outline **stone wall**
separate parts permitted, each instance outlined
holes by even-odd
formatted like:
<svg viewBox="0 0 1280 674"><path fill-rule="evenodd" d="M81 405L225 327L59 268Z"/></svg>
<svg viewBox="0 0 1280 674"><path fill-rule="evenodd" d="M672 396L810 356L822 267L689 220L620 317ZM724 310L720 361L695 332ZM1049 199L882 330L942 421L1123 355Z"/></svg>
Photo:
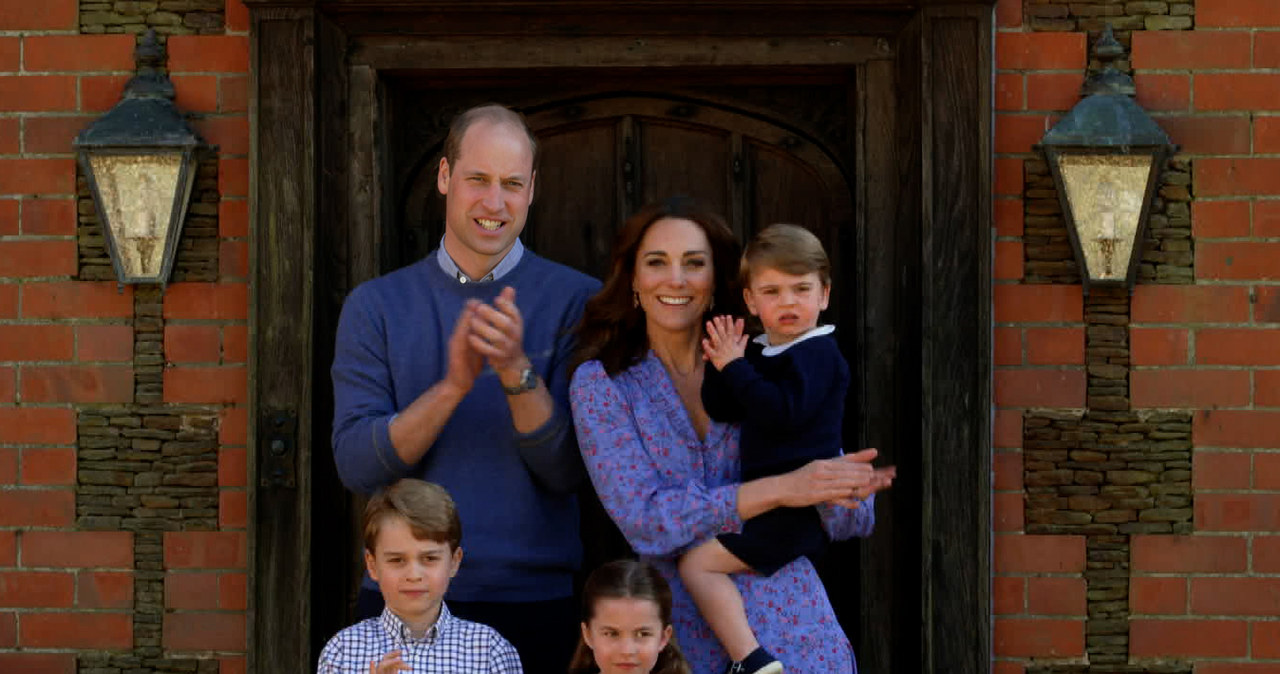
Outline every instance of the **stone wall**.
<svg viewBox="0 0 1280 674"><path fill-rule="evenodd" d="M1085 544L1086 617L1084 642L1087 667L1037 668L1043 674L1178 671L1191 671L1181 663L1162 670L1129 665L1130 621L1131 536L1192 533L1192 413L1184 410L1131 410L1130 378L1130 299L1126 288L1094 288L1085 300L1086 409L1032 410L1024 414L1022 441L1027 534L1083 536Z"/></svg>
<svg viewBox="0 0 1280 674"><path fill-rule="evenodd" d="M1171 671L1127 666L1129 651L1130 537L1135 534L1188 534L1192 533L1191 436L1192 414L1184 411L1119 412L1091 411L1083 412L1030 411L1025 418L1024 452L1027 534L1072 534L1085 536L1087 618L1085 628L1086 651L1090 673ZM1049 668L1042 672L1065 672L1071 669ZM1172 671L1191 671L1186 666L1175 666Z"/></svg>
<svg viewBox="0 0 1280 674"><path fill-rule="evenodd" d="M214 531L218 529L218 410L203 406L139 405L82 407L78 412L78 486L76 495L77 527L82 530L128 531L133 533L135 563L133 621L134 650L130 653L84 653L80 658L79 674L122 674L129 671L217 673L218 661L168 657L163 653L162 632L165 603L164 533L168 531Z"/></svg>
<svg viewBox="0 0 1280 674"><path fill-rule="evenodd" d="M221 34L224 30L225 0L79 0L80 33L89 34L114 33L140 33L153 28L159 36L179 34Z"/></svg>
<svg viewBox="0 0 1280 674"><path fill-rule="evenodd" d="M1058 412L1041 410L1027 413L1025 418L1024 477L1027 487L1026 533L1102 536L1161 533L1187 534L1191 531L1192 512L1191 477L1191 414L1180 411L1108 412Z"/></svg>
<svg viewBox="0 0 1280 674"><path fill-rule="evenodd" d="M1085 31L1095 35L1109 22L1118 33L1136 30L1189 30L1194 28L1195 0L1024 0L1024 21L1029 28L1036 31L1061 31L1070 32Z"/></svg>

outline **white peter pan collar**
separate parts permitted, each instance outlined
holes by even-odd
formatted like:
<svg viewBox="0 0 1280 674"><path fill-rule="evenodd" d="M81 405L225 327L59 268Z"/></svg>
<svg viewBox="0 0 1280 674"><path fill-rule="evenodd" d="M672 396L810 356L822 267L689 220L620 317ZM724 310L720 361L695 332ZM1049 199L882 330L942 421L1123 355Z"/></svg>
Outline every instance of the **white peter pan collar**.
<svg viewBox="0 0 1280 674"><path fill-rule="evenodd" d="M767 333L763 333L755 337L752 341L763 346L762 354L765 356L775 356L782 353L793 345L808 339L833 333L835 329L834 325L820 325L812 329L790 341L779 345L770 345Z"/></svg>

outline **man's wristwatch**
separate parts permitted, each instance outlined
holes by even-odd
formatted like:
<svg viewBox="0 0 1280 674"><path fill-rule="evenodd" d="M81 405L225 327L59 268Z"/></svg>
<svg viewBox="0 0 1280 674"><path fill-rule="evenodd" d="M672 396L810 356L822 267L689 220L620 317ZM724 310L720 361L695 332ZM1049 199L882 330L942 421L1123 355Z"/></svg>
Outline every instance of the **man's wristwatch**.
<svg viewBox="0 0 1280 674"><path fill-rule="evenodd" d="M520 374L519 382L513 386L503 386L504 392L508 395L516 395L536 389L538 385L539 379L534 369L530 366L523 369Z"/></svg>

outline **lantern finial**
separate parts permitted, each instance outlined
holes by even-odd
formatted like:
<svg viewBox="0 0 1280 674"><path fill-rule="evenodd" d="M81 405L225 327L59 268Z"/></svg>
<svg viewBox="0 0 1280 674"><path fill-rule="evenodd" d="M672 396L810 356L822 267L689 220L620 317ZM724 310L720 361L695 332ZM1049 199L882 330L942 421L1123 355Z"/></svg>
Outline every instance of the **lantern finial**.
<svg viewBox="0 0 1280 674"><path fill-rule="evenodd" d="M172 100L175 96L175 91L172 83L165 73L164 68L167 61L166 47L158 42L154 29L149 29L135 48L134 54L136 70L136 74L126 85L122 98L128 99L149 98L162 98Z"/></svg>
<svg viewBox="0 0 1280 674"><path fill-rule="evenodd" d="M1105 94L1124 95L1132 97L1136 95L1136 88L1132 77L1116 68L1115 62L1125 56L1125 49L1115 38L1109 22L1093 47L1093 56L1101 62L1103 67L1088 78L1082 87L1081 94L1083 98L1093 94Z"/></svg>

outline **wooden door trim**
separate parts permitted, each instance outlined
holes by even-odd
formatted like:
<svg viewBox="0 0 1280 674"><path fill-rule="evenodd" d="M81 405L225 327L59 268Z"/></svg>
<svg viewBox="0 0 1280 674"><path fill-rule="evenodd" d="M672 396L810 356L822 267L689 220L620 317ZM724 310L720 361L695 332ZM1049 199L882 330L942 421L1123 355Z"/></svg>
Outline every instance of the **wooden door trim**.
<svg viewBox="0 0 1280 674"><path fill-rule="evenodd" d="M314 63L314 12L308 8L265 8L252 12L250 49L251 130L249 203L253 234L250 238L250 356L248 496L250 520L249 566L253 588L249 600L249 654L255 672L301 671L310 667L309 629L311 454L314 277L312 267L316 236Z"/></svg>
<svg viewBox="0 0 1280 674"><path fill-rule="evenodd" d="M363 40L351 50L350 62L383 70L412 70L430 64L429 69L442 70L570 68L683 67L819 66L858 64L872 59L893 57L888 42L882 38L847 34L833 34L820 36L769 37L753 36L708 36L693 40L678 36L654 36L631 40L594 36L543 36L534 41L513 41L511 36L372 37Z"/></svg>
<svg viewBox="0 0 1280 674"><path fill-rule="evenodd" d="M991 301L992 250L990 185L971 185L955 179L959 176L990 176L993 148L989 130L991 117L992 25L987 9L962 6L925 9L921 42L923 121L923 271L922 334L924 339L922 431L924 490L922 588L922 608L944 606L945 623L936 610L924 610L926 639L922 672L946 672L989 666L989 656L981 663L972 655L990 648L991 614L974 614L964 621L965 607L990 607L991 539ZM957 51L972 58L952 58Z"/></svg>

